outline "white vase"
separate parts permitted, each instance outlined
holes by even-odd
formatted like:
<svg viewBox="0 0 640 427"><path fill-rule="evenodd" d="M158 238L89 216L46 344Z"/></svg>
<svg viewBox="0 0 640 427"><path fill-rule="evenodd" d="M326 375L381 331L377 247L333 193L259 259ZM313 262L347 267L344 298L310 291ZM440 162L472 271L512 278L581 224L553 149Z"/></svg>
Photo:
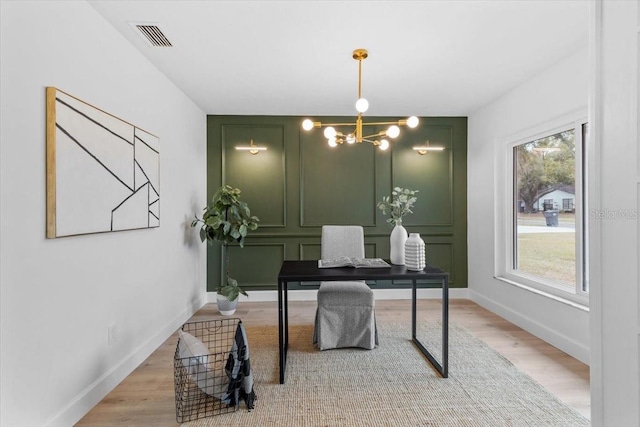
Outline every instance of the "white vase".
<svg viewBox="0 0 640 427"><path fill-rule="evenodd" d="M408 270L417 271L421 271L426 267L425 244L418 233L411 233L405 243L405 265Z"/></svg>
<svg viewBox="0 0 640 427"><path fill-rule="evenodd" d="M234 314L236 310L239 298L237 298L233 301L229 301L227 297L219 294L217 294L217 304L220 314L227 316Z"/></svg>
<svg viewBox="0 0 640 427"><path fill-rule="evenodd" d="M404 252L405 248L405 243L407 239L407 231L402 225L402 221L396 221L396 224L393 229L390 235L390 260L392 264L399 265L405 265L405 256Z"/></svg>

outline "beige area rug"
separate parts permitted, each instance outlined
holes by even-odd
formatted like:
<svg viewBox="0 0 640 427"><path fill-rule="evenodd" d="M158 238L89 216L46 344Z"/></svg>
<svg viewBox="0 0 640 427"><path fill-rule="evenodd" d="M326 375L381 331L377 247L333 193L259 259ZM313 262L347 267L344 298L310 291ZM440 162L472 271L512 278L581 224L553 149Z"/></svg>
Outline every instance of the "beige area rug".
<svg viewBox="0 0 640 427"><path fill-rule="evenodd" d="M591 423L570 407L566 406L530 377L516 369L510 362L460 327L450 326L449 378L442 379L410 340L410 324L379 324L380 347L370 351L354 349L319 351L312 345L312 326L291 326L287 369L284 385L278 384L278 340L277 327L247 328L257 399L255 409L248 413L243 401L237 412L219 415L183 424L190 427L225 426L467 426L516 426L529 427L556 426L560 427L587 426ZM418 335L429 349L438 347L440 331L435 324L431 330L419 330Z"/></svg>

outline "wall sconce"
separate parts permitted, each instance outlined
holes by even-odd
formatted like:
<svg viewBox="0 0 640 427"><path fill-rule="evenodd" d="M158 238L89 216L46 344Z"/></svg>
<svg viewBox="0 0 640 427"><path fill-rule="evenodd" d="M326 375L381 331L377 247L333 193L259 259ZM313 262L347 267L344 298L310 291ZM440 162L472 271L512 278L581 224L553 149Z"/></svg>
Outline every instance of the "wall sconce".
<svg viewBox="0 0 640 427"><path fill-rule="evenodd" d="M268 147L264 147L256 146L253 141L252 139L250 142L250 146L236 146L235 149L241 151L249 151L250 154L255 155L259 153L259 151L266 151Z"/></svg>
<svg viewBox="0 0 640 427"><path fill-rule="evenodd" d="M442 151L446 148L445 147L439 146L430 146L429 140L426 140L424 145L418 146L414 146L413 149L414 150L418 152L418 154L423 155L427 154L427 152L432 151Z"/></svg>

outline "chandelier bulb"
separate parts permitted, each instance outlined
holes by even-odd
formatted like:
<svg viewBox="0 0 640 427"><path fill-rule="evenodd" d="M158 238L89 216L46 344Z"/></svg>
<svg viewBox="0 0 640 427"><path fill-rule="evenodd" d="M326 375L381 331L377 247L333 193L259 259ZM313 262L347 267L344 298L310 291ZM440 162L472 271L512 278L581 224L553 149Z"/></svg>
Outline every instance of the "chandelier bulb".
<svg viewBox="0 0 640 427"><path fill-rule="evenodd" d="M333 127L329 126L324 131L324 136L328 139L335 139L335 138L337 134L336 130Z"/></svg>
<svg viewBox="0 0 640 427"><path fill-rule="evenodd" d="M386 135L391 138L396 138L399 136L400 132L399 126L393 125L389 127L386 132Z"/></svg>
<svg viewBox="0 0 640 427"><path fill-rule="evenodd" d="M305 119L302 123L302 128L306 131L307 131L311 130L314 126L313 121L309 119Z"/></svg>
<svg viewBox="0 0 640 427"><path fill-rule="evenodd" d="M355 106L357 111L360 113L363 113L367 111L369 107L369 102L364 98L359 98L356 102Z"/></svg>
<svg viewBox="0 0 640 427"><path fill-rule="evenodd" d="M412 116L407 119L407 125L409 128L413 128L417 127L419 123L419 119L415 116Z"/></svg>
<svg viewBox="0 0 640 427"><path fill-rule="evenodd" d="M328 145L331 147L336 147L338 145L335 138L329 138L328 141Z"/></svg>
<svg viewBox="0 0 640 427"><path fill-rule="evenodd" d="M354 134L353 133L349 133L346 138L346 142L349 144L351 144L355 143L356 139Z"/></svg>
<svg viewBox="0 0 640 427"><path fill-rule="evenodd" d="M389 148L389 144L388 140L384 139L381 139L379 146L380 150L386 150Z"/></svg>

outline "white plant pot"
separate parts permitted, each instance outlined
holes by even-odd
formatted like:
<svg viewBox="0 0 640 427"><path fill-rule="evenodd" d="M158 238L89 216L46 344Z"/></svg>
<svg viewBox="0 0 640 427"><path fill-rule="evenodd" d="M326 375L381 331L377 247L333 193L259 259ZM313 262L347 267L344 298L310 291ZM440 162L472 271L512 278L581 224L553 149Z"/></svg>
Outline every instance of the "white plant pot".
<svg viewBox="0 0 640 427"><path fill-rule="evenodd" d="M236 310L239 298L237 298L233 301L229 301L227 297L216 293L217 297L217 304L220 314L227 316L234 314Z"/></svg>
<svg viewBox="0 0 640 427"><path fill-rule="evenodd" d="M396 223L391 233L390 238L390 260L392 264L399 265L405 265L405 257L404 253L405 247L405 243L408 237L406 229L400 223Z"/></svg>

